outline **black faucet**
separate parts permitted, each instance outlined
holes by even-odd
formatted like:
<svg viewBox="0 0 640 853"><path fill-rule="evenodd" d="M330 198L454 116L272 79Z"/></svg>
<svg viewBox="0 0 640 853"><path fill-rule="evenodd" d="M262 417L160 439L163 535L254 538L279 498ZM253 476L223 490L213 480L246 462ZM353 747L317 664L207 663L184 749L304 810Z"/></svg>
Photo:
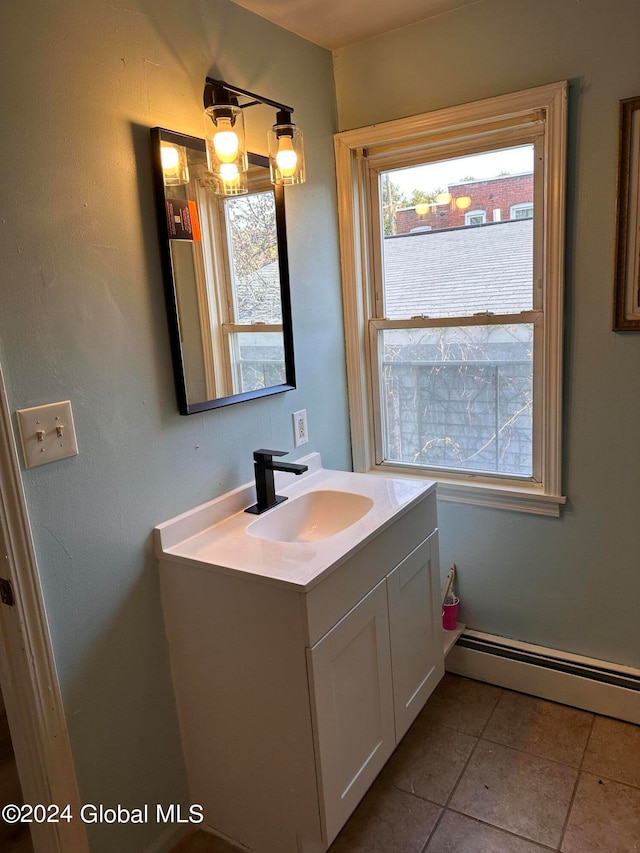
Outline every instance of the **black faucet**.
<svg viewBox="0 0 640 853"><path fill-rule="evenodd" d="M256 514L260 514L287 500L287 496L279 496L275 494L274 471L288 472L299 475L307 471L308 467L302 464L281 462L274 462L272 456L282 457L288 454L284 451L261 449L253 452L255 475L257 503L247 508L245 512Z"/></svg>

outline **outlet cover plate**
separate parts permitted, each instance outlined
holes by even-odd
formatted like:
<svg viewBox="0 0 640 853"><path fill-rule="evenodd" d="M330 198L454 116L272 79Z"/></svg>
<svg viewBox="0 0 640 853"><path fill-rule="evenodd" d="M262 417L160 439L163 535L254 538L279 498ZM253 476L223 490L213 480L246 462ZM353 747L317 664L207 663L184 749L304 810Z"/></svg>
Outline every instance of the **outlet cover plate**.
<svg viewBox="0 0 640 853"><path fill-rule="evenodd" d="M70 401L63 401L16 411L23 453L26 467L30 468L76 455L78 454L78 449Z"/></svg>
<svg viewBox="0 0 640 853"><path fill-rule="evenodd" d="M292 416L293 420L294 442L294 447L297 448L307 443L309 439L308 434L306 408L293 413Z"/></svg>

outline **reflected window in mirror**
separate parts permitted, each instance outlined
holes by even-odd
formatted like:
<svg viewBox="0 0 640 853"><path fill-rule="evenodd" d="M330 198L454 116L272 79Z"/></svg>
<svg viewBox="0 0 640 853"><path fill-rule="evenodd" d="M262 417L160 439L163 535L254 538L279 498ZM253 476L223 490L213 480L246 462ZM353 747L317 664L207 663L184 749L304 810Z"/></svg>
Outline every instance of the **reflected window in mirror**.
<svg viewBox="0 0 640 853"><path fill-rule="evenodd" d="M270 184L267 158L251 154L246 185L238 195L220 196L215 193L217 179L208 171L204 141L154 127L152 133L159 228L175 377L180 411L185 415L295 388L295 384L283 188Z"/></svg>

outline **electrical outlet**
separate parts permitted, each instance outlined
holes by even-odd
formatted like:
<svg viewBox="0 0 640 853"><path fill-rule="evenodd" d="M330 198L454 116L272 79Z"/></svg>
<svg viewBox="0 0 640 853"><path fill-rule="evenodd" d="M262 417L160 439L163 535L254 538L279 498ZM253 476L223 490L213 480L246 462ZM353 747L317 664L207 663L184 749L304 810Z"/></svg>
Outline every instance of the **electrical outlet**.
<svg viewBox="0 0 640 853"><path fill-rule="evenodd" d="M307 425L307 417L306 408L293 413L294 445L297 448L307 443L309 439Z"/></svg>

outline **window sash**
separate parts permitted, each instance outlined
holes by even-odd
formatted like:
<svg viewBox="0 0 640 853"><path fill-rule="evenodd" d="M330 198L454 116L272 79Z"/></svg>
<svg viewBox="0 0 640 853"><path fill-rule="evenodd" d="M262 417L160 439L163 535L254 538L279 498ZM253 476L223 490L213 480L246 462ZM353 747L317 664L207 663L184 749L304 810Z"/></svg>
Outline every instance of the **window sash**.
<svg viewBox="0 0 640 853"><path fill-rule="evenodd" d="M515 138L501 129L493 135L489 142L481 141L475 148L473 138L466 138L455 146L441 144L421 154L414 152L405 160L400 159L397 151L392 158L381 155L374 161L370 160L369 150L363 151L363 162L368 174L363 201L368 209L366 214L370 232L371 255L370 260L370 279L373 289L374 310L373 317L384 317L383 224L380 185L380 174L400 168L421 165L448 159L528 144L534 147L533 204L534 210L542 213L533 217L533 307L540 310L543 306L544 232L544 177L545 137L541 130L541 122L531 126L522 127Z"/></svg>
<svg viewBox="0 0 640 853"><path fill-rule="evenodd" d="M487 315L468 317L428 318L414 318L399 320L373 319L369 321L369 370L371 375L373 428L376 465L387 467L402 467L408 470L436 472L442 471L448 474L482 476L494 481L523 482L540 485L542 480L541 452L542 448L542 415L543 397L540 376L543 355L544 329L544 318L541 311L527 311L519 314ZM533 385L532 418L532 475L526 476L501 472L479 471L469 468L441 468L421 463L399 462L385 458L385 435L383 393L383 334L385 330L444 328L456 328L489 325L533 325L533 354L532 363Z"/></svg>

